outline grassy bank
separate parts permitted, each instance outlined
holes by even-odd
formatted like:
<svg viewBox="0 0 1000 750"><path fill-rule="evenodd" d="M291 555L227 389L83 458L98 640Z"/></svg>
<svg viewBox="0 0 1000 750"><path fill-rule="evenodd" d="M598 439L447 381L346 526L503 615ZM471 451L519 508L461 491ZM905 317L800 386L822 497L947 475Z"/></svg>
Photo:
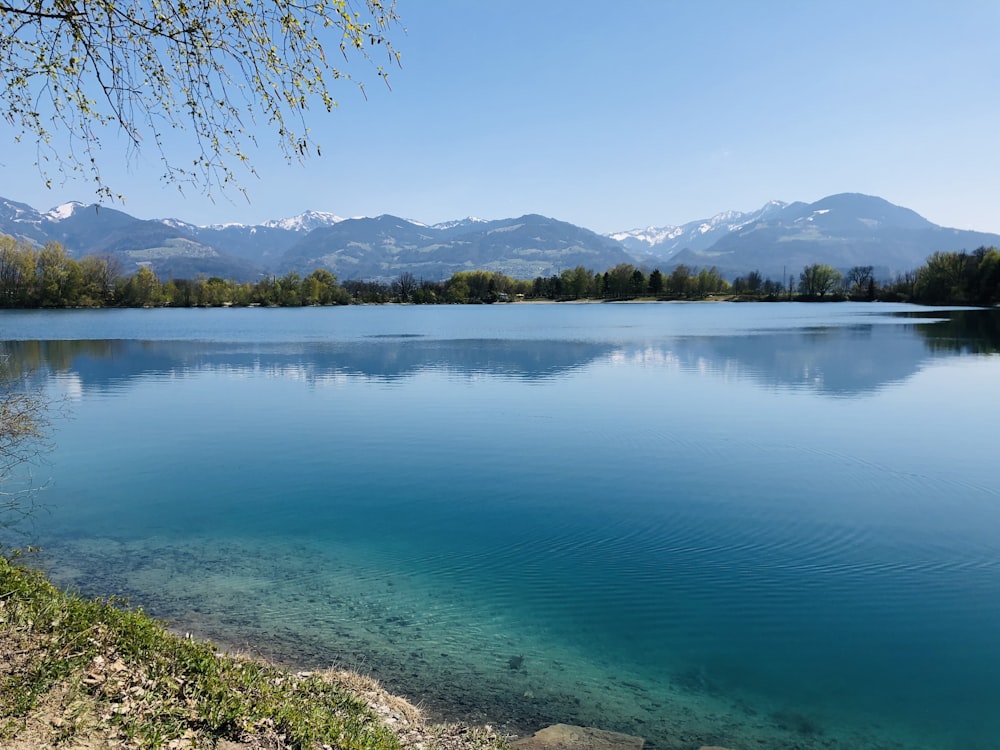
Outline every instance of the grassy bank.
<svg viewBox="0 0 1000 750"><path fill-rule="evenodd" d="M0 556L0 746L17 750L40 748L217 748L221 750L275 750L337 748L344 750L454 750L502 748L503 742L489 729L447 725L429 726L422 721L419 710L404 700L386 693L372 680L353 673L333 671L294 674L253 659L217 653L211 645L175 636L146 614L111 600L88 600L57 590L37 571L20 563L23 558Z"/></svg>

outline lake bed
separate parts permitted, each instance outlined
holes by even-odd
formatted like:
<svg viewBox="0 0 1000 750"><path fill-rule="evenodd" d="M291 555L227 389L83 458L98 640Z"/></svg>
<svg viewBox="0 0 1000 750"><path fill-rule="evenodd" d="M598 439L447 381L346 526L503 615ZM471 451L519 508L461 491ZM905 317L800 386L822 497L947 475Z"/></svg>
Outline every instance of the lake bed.
<svg viewBox="0 0 1000 750"><path fill-rule="evenodd" d="M121 310L0 313L2 347L68 405L44 471L50 482L29 530L54 580L90 595L120 594L179 628L303 668L337 664L366 672L435 713L527 732L560 720L642 735L656 747L940 748L989 746L1000 733L994 709L1000 685L1000 482L995 471L995 429L1000 415L997 311L927 310L906 305L781 303L328 308L296 310Z"/></svg>

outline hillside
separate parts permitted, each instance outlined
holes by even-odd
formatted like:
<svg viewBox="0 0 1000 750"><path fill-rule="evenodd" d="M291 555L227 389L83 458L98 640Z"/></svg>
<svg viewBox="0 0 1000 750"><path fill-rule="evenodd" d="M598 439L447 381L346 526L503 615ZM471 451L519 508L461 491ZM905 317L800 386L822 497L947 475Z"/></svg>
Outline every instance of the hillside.
<svg viewBox="0 0 1000 750"><path fill-rule="evenodd" d="M380 217L347 220L329 227L315 229L287 251L279 262L279 267L305 272L318 267L327 268L341 278L391 279L404 272L429 280L444 279L461 270L498 271L514 278L527 279L555 274L578 265L602 269L634 260L617 242L568 223L536 215L491 222L465 222L441 227L429 226L384 214Z"/></svg>
<svg viewBox="0 0 1000 750"><path fill-rule="evenodd" d="M799 272L806 264L825 263L845 271L855 265L873 265L880 280L917 268L935 251L958 251L1000 245L1000 235L937 226L911 210L873 196L845 192L812 203L771 201L755 212L727 211L678 226L664 225L600 235L588 229L536 214L499 220L463 219L430 225L390 215L344 219L330 212L314 211L253 226L235 224L198 226L176 219L138 219L115 209L69 202L43 213L25 204L0 198L0 231L37 247L49 241L60 241L74 258L92 254L116 256L127 274L143 265L151 267L161 279L216 276L243 281L295 271L305 275L318 268L330 269L339 279L393 280L403 274L430 281L443 280L462 270L497 271L518 279L543 278L580 265L600 273L623 262L668 272L681 263L694 268L716 267L728 279L756 270L775 279Z"/></svg>
<svg viewBox="0 0 1000 750"><path fill-rule="evenodd" d="M753 269L778 280L785 274L796 274L807 264L824 263L843 270L858 265L875 265L877 275L884 279L922 265L930 254L939 251L972 251L978 247L1000 245L1000 235L945 228L936 225L912 211L876 197L857 194L838 194L810 204L802 203L783 204L771 202L758 211L747 214L730 213L675 229L637 230L613 235L630 241L634 253L641 248L650 258L667 260L669 267L684 264L693 267L716 266L724 277L732 278Z"/></svg>

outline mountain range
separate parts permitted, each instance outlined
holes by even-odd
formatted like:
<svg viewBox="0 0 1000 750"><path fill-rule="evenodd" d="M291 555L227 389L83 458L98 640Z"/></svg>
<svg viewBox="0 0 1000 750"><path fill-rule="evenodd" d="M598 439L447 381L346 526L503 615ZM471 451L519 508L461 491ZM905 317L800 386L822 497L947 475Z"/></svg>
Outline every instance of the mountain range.
<svg viewBox="0 0 1000 750"><path fill-rule="evenodd" d="M771 201L755 212L728 211L694 222L618 232L605 236L579 226L535 214L491 221L471 218L430 225L389 215L346 219L331 213L314 211L253 226L236 224L199 226L175 219L139 219L114 208L71 202L43 212L25 204L0 197L0 232L37 246L58 240L74 258L94 254L118 256L126 273L146 264L162 278L192 278L200 274L249 281L265 274L306 273L325 267L342 279L393 279L406 272L427 280L445 279L457 271L478 269L501 272L516 278L547 276L581 265L599 272L624 262L668 272L681 263L693 268L715 266L727 279L755 270L777 279L813 263L826 263L844 270L856 265L873 265L880 278L915 269L934 251L972 250L980 246L1000 246L1000 235L940 227L908 209L873 196L845 192L812 203Z"/></svg>

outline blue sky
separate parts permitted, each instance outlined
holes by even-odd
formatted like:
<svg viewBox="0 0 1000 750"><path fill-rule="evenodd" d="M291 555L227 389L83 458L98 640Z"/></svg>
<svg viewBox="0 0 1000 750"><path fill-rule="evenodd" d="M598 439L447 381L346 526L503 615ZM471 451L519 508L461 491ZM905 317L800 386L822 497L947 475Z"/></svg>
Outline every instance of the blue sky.
<svg viewBox="0 0 1000 750"><path fill-rule="evenodd" d="M348 216L390 213L430 223L472 215L493 219L538 212L603 232L692 221L729 209L752 211L771 199L812 201L840 191L879 195L946 226L1000 232L1000 56L995 50L1000 33L1000 4L994 0L946 2L721 2L548 0L541 3L470 0L398 0L405 30L394 34L404 65L391 71L391 91L372 79L366 101L347 83L340 91L340 107L330 116L317 109L309 123L324 156L287 166L262 132L260 151L250 152L260 178L241 174L250 202L237 192L210 198L156 181L161 169L151 149L127 166L116 152L105 153L104 174L127 199L122 209L143 218L172 216L197 223L255 223L312 209ZM33 164L35 148L12 142L12 131L0 120L0 195L46 209L68 200L93 201L93 185L85 179L46 189Z"/></svg>

